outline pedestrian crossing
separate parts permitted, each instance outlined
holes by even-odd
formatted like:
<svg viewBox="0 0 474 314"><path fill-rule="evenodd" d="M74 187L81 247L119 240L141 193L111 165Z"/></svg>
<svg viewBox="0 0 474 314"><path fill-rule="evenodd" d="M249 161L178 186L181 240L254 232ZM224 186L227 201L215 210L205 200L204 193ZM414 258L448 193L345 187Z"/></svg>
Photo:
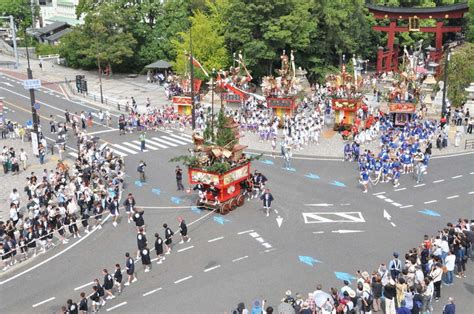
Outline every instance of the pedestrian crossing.
<svg viewBox="0 0 474 314"><path fill-rule="evenodd" d="M193 143L192 136L184 133L177 134L168 132L167 131L168 135L160 135L152 137L146 139L145 144L145 148L144 152L156 151L164 149L173 148L186 145ZM129 155L135 155L141 153L141 145L140 141L136 140L129 141L125 141L120 143L108 144L109 149L111 149L113 153L121 157L125 157ZM77 153L69 152L69 155L77 159Z"/></svg>

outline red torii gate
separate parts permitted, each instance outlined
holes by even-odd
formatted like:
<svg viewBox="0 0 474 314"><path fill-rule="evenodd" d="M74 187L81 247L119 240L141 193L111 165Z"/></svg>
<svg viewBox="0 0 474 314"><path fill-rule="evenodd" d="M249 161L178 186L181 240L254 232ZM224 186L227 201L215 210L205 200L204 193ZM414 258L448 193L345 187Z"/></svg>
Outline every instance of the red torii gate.
<svg viewBox="0 0 474 314"><path fill-rule="evenodd" d="M444 19L461 19L468 10L468 3L461 3L452 5L428 8L417 8L389 7L366 4L367 7L376 19L389 19L391 23L387 26L373 26L374 30L388 33L388 39L386 48L379 47L377 58L377 64L376 69L377 73L394 71L398 69L398 47L394 47L395 32L404 32L415 31L436 33L435 47L437 49L430 54L431 59L436 62L440 60L443 44L443 34L451 32L461 32L461 26L444 26ZM419 23L419 19L437 19L436 27L418 27ZM397 26L397 20L409 20L409 25L405 26Z"/></svg>

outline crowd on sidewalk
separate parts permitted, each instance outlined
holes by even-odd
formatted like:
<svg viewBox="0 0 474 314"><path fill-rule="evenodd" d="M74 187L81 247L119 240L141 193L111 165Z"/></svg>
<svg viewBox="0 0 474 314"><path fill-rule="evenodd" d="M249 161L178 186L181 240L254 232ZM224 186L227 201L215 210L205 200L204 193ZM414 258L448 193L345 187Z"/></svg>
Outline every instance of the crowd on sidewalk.
<svg viewBox="0 0 474 314"><path fill-rule="evenodd" d="M91 224L100 228L100 222L105 211L110 210L109 204L119 199L124 175L124 164L122 159L116 156L107 148L101 150L97 143L92 138L83 134L78 137L79 150L80 154L71 168L61 161L57 163L56 169L49 172L45 169L42 173L38 174L32 171L27 178L23 190L19 187L13 189L9 198L9 220L0 223L0 254L5 270L16 263L36 255L39 248L42 253L56 245L54 240L58 238L61 243L66 244L70 237L76 238L81 236L79 229L81 225L87 233L91 230ZM23 191L27 196L28 200L25 204L21 204L19 191Z"/></svg>
<svg viewBox="0 0 474 314"><path fill-rule="evenodd" d="M373 271L357 271L355 284L346 279L340 289L332 287L325 291L322 285L318 284L315 291L309 293L305 296L298 293L294 295L288 290L277 310L270 307L263 309L265 301L255 301L253 310L257 307L260 311L252 311L251 313L262 313L309 314L338 314L343 313L366 314L377 312L382 312L386 314L426 314L433 313L433 304L443 299L447 301L443 309L443 314L456 314L454 296L448 295L442 290L458 281L467 281L465 274L469 259L474 262L474 221L466 219L459 219L457 223L447 223L446 227L439 231L433 236L425 235L419 246L411 249L401 256L395 251L388 263L383 262ZM250 313L241 303L232 313Z"/></svg>

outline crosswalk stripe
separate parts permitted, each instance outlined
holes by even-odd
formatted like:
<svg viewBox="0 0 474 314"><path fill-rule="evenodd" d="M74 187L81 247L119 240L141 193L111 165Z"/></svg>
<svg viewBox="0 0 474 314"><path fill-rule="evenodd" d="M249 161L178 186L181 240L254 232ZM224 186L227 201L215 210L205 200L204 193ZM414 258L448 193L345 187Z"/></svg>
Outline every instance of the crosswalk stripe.
<svg viewBox="0 0 474 314"><path fill-rule="evenodd" d="M73 158L78 158L78 154L74 152L69 152L68 154L71 156L75 157Z"/></svg>
<svg viewBox="0 0 474 314"><path fill-rule="evenodd" d="M120 155L118 156L124 157L128 156L128 155L119 151L115 149L111 148L111 151L115 154Z"/></svg>
<svg viewBox="0 0 474 314"><path fill-rule="evenodd" d="M141 146L139 145L134 144L126 142L122 142L122 144L127 146L138 150L141 151Z"/></svg>
<svg viewBox="0 0 474 314"><path fill-rule="evenodd" d="M132 154L137 154L138 152L132 150L119 144L113 144L111 145L119 149L129 153Z"/></svg>
<svg viewBox="0 0 474 314"><path fill-rule="evenodd" d="M149 144L149 140L146 140L146 144L145 145L146 149L157 150L159 149ZM142 144L139 141L135 140L131 142L136 143L140 145Z"/></svg>
<svg viewBox="0 0 474 314"><path fill-rule="evenodd" d="M178 139L185 141L189 143L193 143L193 141L191 139L187 138L185 138L181 136L174 134L170 134L170 136L172 136Z"/></svg>
<svg viewBox="0 0 474 314"><path fill-rule="evenodd" d="M166 148L170 148L169 147L162 144L155 142L157 141L152 141L151 139L147 139L147 143L150 143L155 146L166 149Z"/></svg>
<svg viewBox="0 0 474 314"><path fill-rule="evenodd" d="M182 133L180 134L184 137L188 137L186 138L192 139L192 136L188 134L184 133Z"/></svg>
<svg viewBox="0 0 474 314"><path fill-rule="evenodd" d="M161 138L163 138L172 142L177 143L181 145L186 145L189 144L183 141L178 140L174 138L172 138L168 136L161 136Z"/></svg>
<svg viewBox="0 0 474 314"><path fill-rule="evenodd" d="M177 147L178 145L164 140L157 137L153 137L153 140L155 140L159 142L161 142L165 144L173 147ZM168 147L163 147L166 148Z"/></svg>

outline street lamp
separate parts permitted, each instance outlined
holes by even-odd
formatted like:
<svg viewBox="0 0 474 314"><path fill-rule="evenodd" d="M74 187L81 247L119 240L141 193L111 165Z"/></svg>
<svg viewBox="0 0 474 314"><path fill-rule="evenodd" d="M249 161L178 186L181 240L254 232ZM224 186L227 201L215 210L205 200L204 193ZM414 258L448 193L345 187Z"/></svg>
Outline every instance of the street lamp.
<svg viewBox="0 0 474 314"><path fill-rule="evenodd" d="M35 106L36 100L35 102L35 97L34 88L30 88L29 90L30 94L30 100L31 108L33 123L33 128L34 132L32 134L32 139L33 151L35 154L39 154L38 128L39 120L37 112ZM26 42L27 68L27 76L28 80L32 80L33 76L32 71L30 65L30 61L28 45L28 39Z"/></svg>

